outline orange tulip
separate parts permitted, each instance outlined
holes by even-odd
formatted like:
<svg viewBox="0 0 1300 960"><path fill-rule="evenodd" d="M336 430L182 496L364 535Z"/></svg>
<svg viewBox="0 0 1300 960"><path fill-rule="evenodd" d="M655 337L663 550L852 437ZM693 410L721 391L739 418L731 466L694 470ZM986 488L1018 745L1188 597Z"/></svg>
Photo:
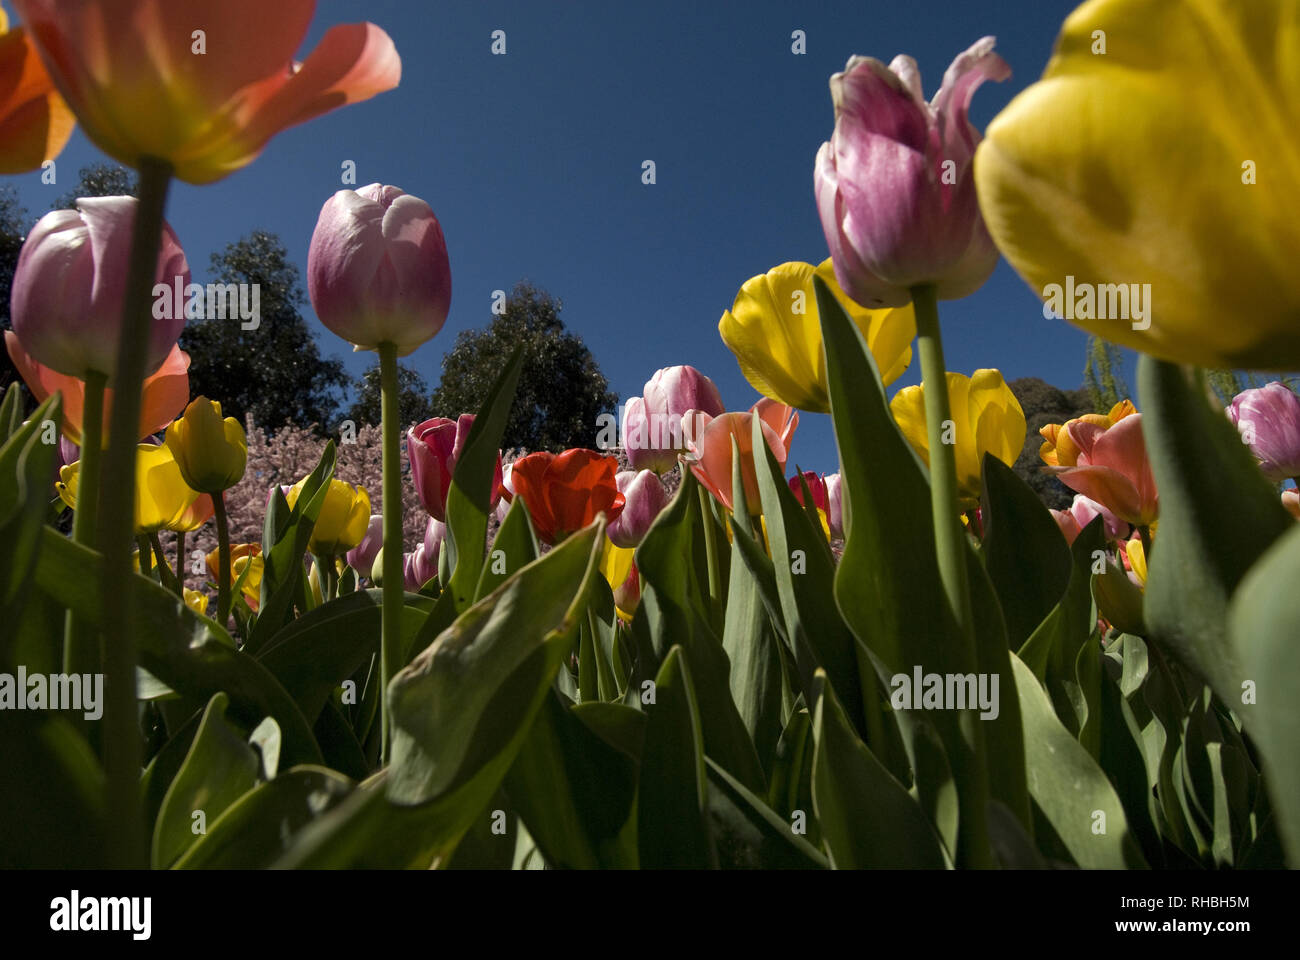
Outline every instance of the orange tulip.
<svg viewBox="0 0 1300 960"><path fill-rule="evenodd" d="M35 169L59 154L69 139L75 125L75 119L55 87L27 33L21 27L8 31L7 16L0 9L0 174L17 174Z"/></svg>
<svg viewBox="0 0 1300 960"><path fill-rule="evenodd" d="M727 413L712 420L704 430L696 445L697 458L690 468L702 485L729 510L733 508L732 482L733 478L732 438L741 456L742 483L749 512L757 517L762 511L753 451L753 412L741 413ZM785 444L763 411L756 411L763 423L761 429L765 440L783 470L787 459L787 452Z"/></svg>
<svg viewBox="0 0 1300 960"><path fill-rule="evenodd" d="M1058 451L1066 438L1077 452L1072 463L1048 468L1065 485L1107 508L1119 519L1137 526L1150 525L1158 516L1158 494L1142 431L1142 415L1135 413L1124 416L1109 426L1082 419L1071 421L1058 438Z"/></svg>
<svg viewBox="0 0 1300 960"><path fill-rule="evenodd" d="M190 393L188 371L191 357L175 345L161 367L144 381L138 440L164 430L186 406ZM38 402L42 402L55 391L61 391L63 398L63 434L74 443L80 444L82 438L85 383L80 378L60 374L32 359L24 350L13 331L5 331L5 343L11 360ZM112 388L105 388L102 435L106 438L111 417Z"/></svg>
<svg viewBox="0 0 1300 960"><path fill-rule="evenodd" d="M558 455L546 452L529 454L513 463L511 473L516 496L522 496L539 539L554 544L593 522L598 514L603 512L609 522L621 515L625 497L618 489L616 479L618 467L617 459L584 449L570 449Z"/></svg>
<svg viewBox="0 0 1300 960"><path fill-rule="evenodd" d="M1040 447L1040 457L1049 466L1076 466L1080 450L1070 437L1070 428L1076 424L1083 423L1091 424L1103 430L1112 426L1121 419L1136 413L1136 409L1131 400L1126 399L1114 405L1107 414L1088 414L1068 421L1064 424L1048 424L1039 430L1045 441Z"/></svg>
<svg viewBox="0 0 1300 960"><path fill-rule="evenodd" d="M115 159L138 168L145 157L168 162L179 179L198 184L215 181L253 162L275 133L348 103L361 101L398 85L401 62L387 33L370 23L334 26L301 65L292 60L315 14L315 0L96 0L14 0L53 79L90 139Z"/></svg>

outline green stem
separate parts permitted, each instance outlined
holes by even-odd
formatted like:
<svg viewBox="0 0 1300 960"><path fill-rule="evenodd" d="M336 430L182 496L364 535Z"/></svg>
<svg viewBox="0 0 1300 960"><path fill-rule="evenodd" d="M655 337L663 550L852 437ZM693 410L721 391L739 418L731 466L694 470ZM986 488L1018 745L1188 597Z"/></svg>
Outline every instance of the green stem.
<svg viewBox="0 0 1300 960"><path fill-rule="evenodd" d="M184 593L180 581L174 576L170 566L168 565L164 549L161 543L159 532L150 533L148 538L153 550L158 577L163 586L170 590L183 599Z"/></svg>
<svg viewBox="0 0 1300 960"><path fill-rule="evenodd" d="M181 588L181 594L183 598L184 585L185 581L184 566L186 532L182 530L177 532L176 537L176 547L175 576L177 581Z"/></svg>
<svg viewBox="0 0 1300 960"><path fill-rule="evenodd" d="M1150 533L1150 529L1148 525L1138 525L1137 529L1143 547L1144 555L1149 571L1150 567L1152 547L1152 543Z"/></svg>
<svg viewBox="0 0 1300 960"><path fill-rule="evenodd" d="M218 538L218 597L217 622L224 627L227 623L231 605L231 578L228 522L223 491L212 494Z"/></svg>
<svg viewBox="0 0 1300 960"><path fill-rule="evenodd" d="M138 535L136 539L139 561L140 570L141 574L148 578L152 578L153 574L152 565L152 547L148 537L145 535Z"/></svg>
<svg viewBox="0 0 1300 960"><path fill-rule="evenodd" d="M103 440L103 412L106 375L95 371L86 371L79 472L77 508L73 519L72 538L77 544L90 545L96 528ZM64 673L95 673L99 670L94 625L76 616L70 610L66 618L64 648Z"/></svg>
<svg viewBox="0 0 1300 960"><path fill-rule="evenodd" d="M146 868L149 862L140 801L141 745L136 696L136 653L134 640L131 546L134 527L136 445L152 313L151 303L171 169L165 162L143 157L139 165L139 191L127 271L116 367L111 381L114 392L108 445L99 492L98 543L103 563L101 589L101 654L105 677L104 707L102 716L106 786L106 821L114 826L107 834L109 865L121 868Z"/></svg>
<svg viewBox="0 0 1300 960"><path fill-rule="evenodd" d="M698 486L696 490L701 509L704 532L710 595L715 603L722 597L721 577L715 526L710 506L711 494L702 486Z"/></svg>
<svg viewBox="0 0 1300 960"><path fill-rule="evenodd" d="M382 403L383 545L382 624L381 649L381 679L380 696L381 708L382 758L386 762L390 753L392 733L387 696L389 684L399 664L401 638L400 623L404 590L403 573L402 510L397 358L395 345L383 342L379 347Z"/></svg>
<svg viewBox="0 0 1300 960"><path fill-rule="evenodd" d="M971 607L965 555L966 547L961 521L956 468L955 444L943 443L944 425L951 417L935 289L930 285L922 285L912 289L918 333L929 457L932 515L941 583L952 613L963 633L968 633L972 625Z"/></svg>

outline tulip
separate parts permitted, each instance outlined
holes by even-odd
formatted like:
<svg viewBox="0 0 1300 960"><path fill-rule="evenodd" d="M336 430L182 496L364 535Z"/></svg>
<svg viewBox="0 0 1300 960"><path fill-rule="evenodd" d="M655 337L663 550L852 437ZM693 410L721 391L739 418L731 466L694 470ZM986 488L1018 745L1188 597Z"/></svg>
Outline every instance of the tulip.
<svg viewBox="0 0 1300 960"><path fill-rule="evenodd" d="M800 475L790 478L788 482L790 488L801 505L806 506L803 495L803 485L806 484L811 495L814 508L826 513L829 521L829 492L826 478L820 476L812 471L805 471Z"/></svg>
<svg viewBox="0 0 1300 960"><path fill-rule="evenodd" d="M455 466L463 450L475 417L470 414L463 414L455 421L445 418L432 418L412 427L407 433L407 452L411 467L412 479L421 502L427 512L440 521L446 521L445 511ZM490 503L495 508L502 494L503 468L499 452Z"/></svg>
<svg viewBox="0 0 1300 960"><path fill-rule="evenodd" d="M623 547L607 540L600 560L600 572L610 587L614 597L617 615L621 620L630 621L640 603L640 590L639 575L634 560L634 548Z"/></svg>
<svg viewBox="0 0 1300 960"><path fill-rule="evenodd" d="M827 517L829 532L831 536L837 539L843 539L845 535L843 523L842 489L842 482L840 473L836 473L825 476L824 481L827 493Z"/></svg>
<svg viewBox="0 0 1300 960"><path fill-rule="evenodd" d="M950 441L955 450L959 504L963 511L977 508L982 487L981 472L984 455L988 452L1009 466L1015 462L1023 446L1026 432L1026 421L1021 407L998 370L982 368L969 377L953 372L946 373L952 425ZM924 406L924 386L911 386L898 391L891 403L891 411L903 435L929 466L929 447Z"/></svg>
<svg viewBox="0 0 1300 960"><path fill-rule="evenodd" d="M791 407L769 398L763 398L750 407L750 412L758 415L775 433L788 453L791 445L794 433L798 426L799 420L798 412Z"/></svg>
<svg viewBox="0 0 1300 960"><path fill-rule="evenodd" d="M557 455L546 452L532 453L514 462L511 477L518 496L523 498L539 540L553 545L590 524L603 512L608 523L617 520L624 507L625 499L616 482L617 459L584 449L571 449Z"/></svg>
<svg viewBox="0 0 1300 960"><path fill-rule="evenodd" d="M1227 415L1237 428L1266 476L1275 483L1300 476L1300 400L1293 391L1280 382L1274 381L1261 388L1248 389L1235 396L1227 409Z"/></svg>
<svg viewBox="0 0 1300 960"><path fill-rule="evenodd" d="M213 517L215 510L213 496L203 493L198 496L189 507L172 522L167 525L166 529L181 534L193 532L197 530Z"/></svg>
<svg viewBox="0 0 1300 960"><path fill-rule="evenodd" d="M217 495L236 484L243 476L247 459L247 444L244 429L233 416L222 419L220 403L200 396L189 404L182 417L171 424L166 431L166 444L171 447L187 483L196 490Z"/></svg>
<svg viewBox="0 0 1300 960"><path fill-rule="evenodd" d="M981 205L994 239L1012 265L1036 292L1074 276L1075 285L1150 283L1150 312L1142 320L1112 309L1073 322L1098 336L1167 360L1218 368L1296 369L1300 364L1300 339L1295 332L1300 303L1300 278L1290 252L1300 247L1296 205L1300 184L1293 143L1300 112L1297 98L1293 3L1216 0L1164 4L1138 0L1084 3L1067 18L1041 81L1028 87L991 123L975 163Z"/></svg>
<svg viewBox="0 0 1300 960"><path fill-rule="evenodd" d="M11 312L13 332L31 360L66 376L85 379L90 372L112 378L116 369L131 235L138 203L132 196L78 199L76 210L57 210L43 216L32 229L22 247L13 277ZM185 320L182 310L177 317L155 317L149 325L145 357L145 375L157 372L174 349ZM190 272L184 253L172 228L164 223L154 282L189 284Z"/></svg>
<svg viewBox="0 0 1300 960"><path fill-rule="evenodd" d="M401 64L389 36L371 23L332 27L303 64L292 59L305 37L314 12L315 0L192 0L183 4L168 0L14 0L59 89L90 139L114 159L138 168L145 157L167 162L179 178L195 184L215 181L252 162L276 133L347 103L358 102L397 86Z"/></svg>
<svg viewBox="0 0 1300 960"><path fill-rule="evenodd" d="M190 513L200 494L188 486L170 449L165 445L145 443L137 446L134 527L137 535L145 535L165 529L175 529ZM71 508L77 509L80 480L80 461L62 468L56 488L61 499Z"/></svg>
<svg viewBox="0 0 1300 960"><path fill-rule="evenodd" d="M403 561L404 583L406 591L417 592L430 580L438 575L439 556L448 531L445 524L431 517L427 524L423 541L413 552L405 555Z"/></svg>
<svg viewBox="0 0 1300 960"><path fill-rule="evenodd" d="M1070 428L1077 423L1090 423L1105 430L1125 417L1135 414L1136 409L1130 400L1126 399L1115 404L1107 414L1089 414L1068 421L1064 424L1048 424L1039 430L1045 441L1040 447L1040 458L1050 466L1076 466L1079 451L1071 439Z"/></svg>
<svg viewBox="0 0 1300 960"><path fill-rule="evenodd" d="M344 554L359 544L366 534L371 513L369 495L363 486L354 487L339 479L330 479L327 493L309 541L309 551L319 557L332 558ZM307 480L303 479L295 484L286 495L287 504L292 510Z"/></svg>
<svg viewBox="0 0 1300 960"><path fill-rule="evenodd" d="M650 470L637 471L621 471L616 476L617 489L624 495L624 506L617 518L610 522L607 531L608 538L618 547L633 548L641 542L659 513L668 505L668 494L658 475Z"/></svg>
<svg viewBox="0 0 1300 960"><path fill-rule="evenodd" d="M503 465L500 487L499 486L500 498L495 507L495 515L498 523L504 522L515 494L511 473L513 463Z"/></svg>
<svg viewBox="0 0 1300 960"><path fill-rule="evenodd" d="M446 245L439 222L427 203L394 187L373 183L357 191L339 190L323 206L309 247L307 272L309 297L323 325L359 349L377 350L382 343L394 344L397 357L405 356L435 336L446 322L451 298L451 276Z"/></svg>
<svg viewBox="0 0 1300 960"><path fill-rule="evenodd" d="M1290 488L1282 492L1281 497L1282 504L1285 510L1297 520L1300 520L1300 491L1295 488Z"/></svg>
<svg viewBox="0 0 1300 960"><path fill-rule="evenodd" d="M660 475L674 467L678 453L688 450L687 439L696 435L683 419L687 414L717 416L725 411L718 389L712 380L693 367L680 365L658 370L645 385L642 397L631 398L625 407L623 426L624 433L623 442L631 469L638 470L649 469Z"/></svg>
<svg viewBox="0 0 1300 960"><path fill-rule="evenodd" d="M1140 537L1136 536L1124 543L1120 554L1131 580L1139 587L1145 587L1147 579L1147 563L1145 547Z"/></svg>
<svg viewBox="0 0 1300 960"><path fill-rule="evenodd" d="M1107 427L1083 420L1072 421L1068 428L1069 441L1079 450L1074 466L1048 467L1065 485L1106 507L1120 520L1139 526L1149 526L1158 514L1158 496L1150 462L1147 457L1140 414L1132 414Z"/></svg>
<svg viewBox="0 0 1300 960"><path fill-rule="evenodd" d="M260 590L264 569L264 561L261 545L254 543L230 544L228 574L230 583L237 583L240 577L245 576L240 589L250 610L257 611L260 599ZM219 583L222 578L219 549L207 553L206 560L207 568L213 580Z"/></svg>
<svg viewBox="0 0 1300 960"><path fill-rule="evenodd" d="M375 559L382 546L382 514L374 514L370 518L365 534L360 543L346 554L346 562L360 577L370 577Z"/></svg>
<svg viewBox="0 0 1300 960"><path fill-rule="evenodd" d="M1081 494L1076 494L1070 508L1064 511L1052 509L1051 512L1068 544L1072 544L1079 534L1097 516L1102 516L1107 537L1115 541L1127 537L1130 531L1128 524L1121 521L1105 506Z"/></svg>
<svg viewBox="0 0 1300 960"><path fill-rule="evenodd" d="M209 605L209 597L204 593L200 591L184 588L183 591L183 596L186 606L201 616L205 616Z"/></svg>
<svg viewBox="0 0 1300 960"><path fill-rule="evenodd" d="M759 393L801 410L825 413L830 410L824 350L813 276L821 276L849 317L860 330L887 385L897 379L911 363L911 342L916 334L915 315L910 301L896 309L868 310L849 299L835 280L831 259L814 268L812 264L796 262L782 264L744 283L730 311L724 312L718 327L723 341L736 356L743 375Z"/></svg>
<svg viewBox="0 0 1300 960"><path fill-rule="evenodd" d="M26 31L21 27L9 30L8 17L0 9L0 77L5 78L0 99L0 174L17 174L36 169L59 154L69 139L75 125L74 117L57 91Z"/></svg>
<svg viewBox="0 0 1300 960"><path fill-rule="evenodd" d="M985 79L1000 81L1011 75L1006 63L993 51L994 39L986 36L954 60L931 104L923 100L920 73L913 58L901 54L887 67L878 60L856 56L829 81L835 109L835 132L817 153L814 181L819 214L840 286L854 301L868 307L903 307L912 300L912 288L933 285L940 300L962 298L981 287L996 265L998 254L980 215L971 164L980 136L967 117L971 97Z"/></svg>
<svg viewBox="0 0 1300 960"><path fill-rule="evenodd" d="M62 433L71 443L79 445L82 440L87 384L80 378L60 374L32 359L12 331L5 331L5 344L13 364L39 404L56 391L61 392L63 399ZM190 391L188 372L191 360L188 354L175 345L161 367L144 381L141 414L136 439L142 439L165 429L187 404ZM107 436L113 393L112 389L103 389L102 436Z"/></svg>
<svg viewBox="0 0 1300 960"><path fill-rule="evenodd" d="M753 451L753 412L741 413L726 413L714 419L704 431L698 442L698 458L691 466L691 470L703 486L729 511L733 508L732 482L733 478L732 442L733 438L741 458L742 480L747 507L750 515L759 516L762 511ZM786 448L779 436L766 421L761 426L762 435L783 471L786 461Z"/></svg>

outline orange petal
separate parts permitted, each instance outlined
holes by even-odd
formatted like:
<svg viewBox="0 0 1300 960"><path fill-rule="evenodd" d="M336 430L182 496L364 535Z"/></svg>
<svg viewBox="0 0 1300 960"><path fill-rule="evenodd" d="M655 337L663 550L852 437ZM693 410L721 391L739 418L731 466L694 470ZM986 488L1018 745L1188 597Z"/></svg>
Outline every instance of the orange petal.
<svg viewBox="0 0 1300 960"><path fill-rule="evenodd" d="M69 139L75 124L75 117L55 89L53 82L24 31L19 28L0 36L0 174L17 174L35 169L59 154Z"/></svg>

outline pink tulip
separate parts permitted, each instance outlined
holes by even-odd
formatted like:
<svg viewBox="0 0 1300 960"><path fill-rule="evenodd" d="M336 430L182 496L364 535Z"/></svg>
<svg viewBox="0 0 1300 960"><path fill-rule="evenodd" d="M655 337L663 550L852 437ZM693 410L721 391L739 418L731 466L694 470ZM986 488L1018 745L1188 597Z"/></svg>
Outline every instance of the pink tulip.
<svg viewBox="0 0 1300 960"><path fill-rule="evenodd" d="M622 512L607 526L607 535L616 546L628 548L637 547L660 512L666 507L668 499L666 490L658 475L650 470L636 471L620 471L615 478L618 490L624 495L625 502Z"/></svg>
<svg viewBox="0 0 1300 960"><path fill-rule="evenodd" d="M634 397L627 402L624 413L624 443L629 463L634 470L649 469L663 474L675 465L678 453L688 450L683 423L683 416L692 411L715 417L725 411L720 395L712 380L693 367L680 365L658 370L645 385L642 397Z"/></svg>
<svg viewBox="0 0 1300 960"><path fill-rule="evenodd" d="M1065 485L1108 509L1118 519L1138 526L1149 525L1158 515L1158 495L1142 432L1142 415L1134 413L1106 427L1079 419L1066 425L1071 440L1080 451L1076 467L1048 467Z"/></svg>
<svg viewBox="0 0 1300 960"><path fill-rule="evenodd" d="M712 420L697 443L698 460L691 464L690 469L703 486L728 509L733 509L732 486L733 473L732 442L734 438L741 457L742 478L748 510L755 517L762 512L754 458L752 424L754 413L725 413ZM777 433L765 421L761 428L765 440L783 471L787 456L785 447Z"/></svg>
<svg viewBox="0 0 1300 960"><path fill-rule="evenodd" d="M398 356L405 356L435 336L446 322L451 298L451 277L447 250L441 227L428 204L394 187L373 183L357 191L339 190L323 206L309 247L307 272L309 296L319 318L326 327L360 349L376 349L384 342L395 344Z"/></svg>
<svg viewBox="0 0 1300 960"><path fill-rule="evenodd" d="M1102 516L1107 538L1111 540L1121 540L1127 538L1130 532L1129 524L1120 520L1104 505L1081 494L1076 494L1070 508L1064 511L1050 510L1068 544L1072 545L1077 536L1098 515Z"/></svg>
<svg viewBox="0 0 1300 960"><path fill-rule="evenodd" d="M13 278L11 310L13 332L31 360L60 374L83 379L92 371L111 377L115 372L133 222L138 201L130 196L79 199L76 210L58 210L45 215L31 230L22 248ZM184 310L155 311L149 330L145 376L157 372L172 352L185 321ZM164 223L155 281L170 286L190 283L190 272L181 244L170 227Z"/></svg>
<svg viewBox="0 0 1300 960"><path fill-rule="evenodd" d="M825 478L812 471L804 471L802 475L803 481L807 486L812 497L814 507L828 513L829 518L829 495L827 483ZM788 481L791 490L800 504L804 504L801 480L798 475Z"/></svg>
<svg viewBox="0 0 1300 960"><path fill-rule="evenodd" d="M837 472L824 478L827 493L828 507L828 524L832 537L838 539L843 539L845 535L843 524L842 495L841 474Z"/></svg>
<svg viewBox="0 0 1300 960"><path fill-rule="evenodd" d="M383 540L382 514L373 514L371 518L365 535L358 545L346 553L346 562L357 573L358 577L368 578L372 570L375 558L382 546Z"/></svg>
<svg viewBox="0 0 1300 960"><path fill-rule="evenodd" d="M431 517L427 525L423 541L415 551L404 556L404 576L405 588L410 592L418 592L424 584L438 575L438 562L440 549L446 536L446 525Z"/></svg>
<svg viewBox="0 0 1300 960"><path fill-rule="evenodd" d="M799 414L796 409L771 398L762 398L750 408L750 412L757 413L767 426L773 430L781 441L785 450L789 451L795 431L799 423Z"/></svg>
<svg viewBox="0 0 1300 960"><path fill-rule="evenodd" d="M455 466L462 452L475 418L473 414L463 414L455 421L445 418L431 418L411 428L407 436L407 449L413 481L420 501L430 515L440 521L446 521L445 511ZM501 494L502 474L501 459L498 455L490 503L494 508Z"/></svg>
<svg viewBox="0 0 1300 960"><path fill-rule="evenodd" d="M515 490L511 475L513 463L503 465L500 487L501 496L495 508L496 516L498 523L503 523L513 501Z"/></svg>
<svg viewBox="0 0 1300 960"><path fill-rule="evenodd" d="M1227 415L1238 429L1267 477L1274 483L1300 476L1300 398L1281 382L1274 381L1261 388L1248 389L1236 395L1227 409Z"/></svg>
<svg viewBox="0 0 1300 960"><path fill-rule="evenodd" d="M973 175L973 156L982 136L968 120L968 107L975 90L986 79L1000 81L1011 75L1007 64L993 51L994 37L984 37L954 60L931 104L923 99L920 73L913 58L899 54L888 67L876 59L855 56L830 81L836 121L832 137L817 153L814 180L819 214L832 257L837 281L853 300L867 307L901 307L911 302L911 287L933 283L940 299L962 298L983 286L999 257L979 211Z"/></svg>

